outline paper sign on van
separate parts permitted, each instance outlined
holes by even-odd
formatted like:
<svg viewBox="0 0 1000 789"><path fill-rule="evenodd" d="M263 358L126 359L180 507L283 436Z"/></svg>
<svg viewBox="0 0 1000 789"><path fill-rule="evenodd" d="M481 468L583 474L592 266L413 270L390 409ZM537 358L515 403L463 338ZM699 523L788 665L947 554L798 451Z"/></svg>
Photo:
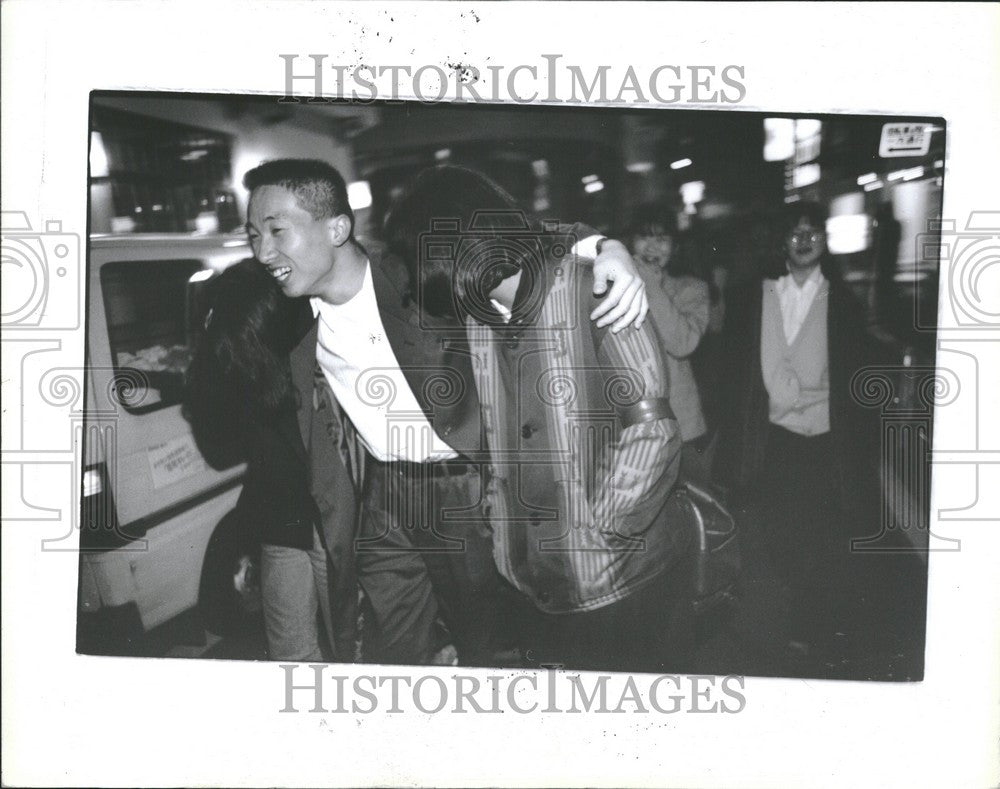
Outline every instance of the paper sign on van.
<svg viewBox="0 0 1000 789"><path fill-rule="evenodd" d="M203 470L205 466L204 461L197 449L192 436L185 435L147 449L147 454L154 488L159 489L194 475Z"/></svg>
<svg viewBox="0 0 1000 789"><path fill-rule="evenodd" d="M879 156L883 158L904 157L918 157L927 155L929 150L933 125L928 123L888 123L883 125L881 133L879 149Z"/></svg>

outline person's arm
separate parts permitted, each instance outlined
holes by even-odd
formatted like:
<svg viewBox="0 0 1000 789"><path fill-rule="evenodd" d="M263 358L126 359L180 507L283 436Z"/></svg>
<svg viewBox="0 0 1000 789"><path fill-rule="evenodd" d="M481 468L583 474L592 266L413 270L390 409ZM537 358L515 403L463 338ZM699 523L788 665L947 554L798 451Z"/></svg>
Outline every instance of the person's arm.
<svg viewBox="0 0 1000 789"><path fill-rule="evenodd" d="M590 318L600 328L611 325L611 331L617 333L630 325L641 326L648 312L647 285L642 279L629 251L620 241L602 236L585 225L575 224L569 230L578 239L572 250L583 262L593 260L594 287L593 292L596 297L606 294L601 302L590 314Z"/></svg>
<svg viewBox="0 0 1000 789"><path fill-rule="evenodd" d="M647 293L653 320L665 351L675 358L683 359L695 351L708 327L710 306L708 283L692 278L681 282L672 294L658 284L648 284ZM643 275L648 277L653 275L644 271Z"/></svg>
<svg viewBox="0 0 1000 789"><path fill-rule="evenodd" d="M668 404L669 379L653 328L647 325L642 328L617 334L605 333L597 351L600 364L621 378L621 386L609 385L609 400L618 399L623 428L615 445L609 449L597 474L591 507L596 528L626 535L641 534L653 521L672 490L678 474L682 439L677 422Z"/></svg>

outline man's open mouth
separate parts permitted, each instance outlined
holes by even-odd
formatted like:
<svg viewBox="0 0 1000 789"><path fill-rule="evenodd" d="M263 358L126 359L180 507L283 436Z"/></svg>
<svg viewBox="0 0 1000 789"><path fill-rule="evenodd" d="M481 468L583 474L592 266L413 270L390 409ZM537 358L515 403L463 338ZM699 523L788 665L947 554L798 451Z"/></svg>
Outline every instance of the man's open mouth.
<svg viewBox="0 0 1000 789"><path fill-rule="evenodd" d="M286 266L283 267L269 268L269 272L276 281L281 282L288 278L291 272L291 268Z"/></svg>

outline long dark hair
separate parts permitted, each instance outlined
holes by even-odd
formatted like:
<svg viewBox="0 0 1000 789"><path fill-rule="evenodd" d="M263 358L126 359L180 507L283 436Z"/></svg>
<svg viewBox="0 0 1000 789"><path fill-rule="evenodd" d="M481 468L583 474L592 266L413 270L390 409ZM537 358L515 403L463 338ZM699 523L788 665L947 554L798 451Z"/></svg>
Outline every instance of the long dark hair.
<svg viewBox="0 0 1000 789"><path fill-rule="evenodd" d="M489 301L488 295L504 279L521 270L525 262L516 245L497 243L476 243L496 234L527 231L529 236L541 236L538 225L519 208L514 198L500 186L479 172L456 166L439 166L422 171L393 205L385 221L384 234L388 248L404 261L409 275L411 294L429 314L442 318L463 319L466 314L477 314Z"/></svg>
<svg viewBox="0 0 1000 789"><path fill-rule="evenodd" d="M298 339L296 314L301 305L285 297L264 267L251 258L233 265L209 283L209 310L186 377L184 413L190 423L200 450L210 464L218 468L250 459L258 432L272 422L282 411L295 408L295 397L290 378L288 355Z"/></svg>

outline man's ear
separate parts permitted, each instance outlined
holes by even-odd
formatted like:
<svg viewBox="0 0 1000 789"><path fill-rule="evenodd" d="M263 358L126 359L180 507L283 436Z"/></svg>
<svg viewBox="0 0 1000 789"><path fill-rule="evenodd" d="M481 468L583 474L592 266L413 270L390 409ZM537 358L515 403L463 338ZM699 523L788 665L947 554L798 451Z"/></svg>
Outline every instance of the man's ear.
<svg viewBox="0 0 1000 789"><path fill-rule="evenodd" d="M327 220L331 240L334 245L339 247L348 241L351 237L353 227L352 222L349 216L345 214L341 214L333 217Z"/></svg>

